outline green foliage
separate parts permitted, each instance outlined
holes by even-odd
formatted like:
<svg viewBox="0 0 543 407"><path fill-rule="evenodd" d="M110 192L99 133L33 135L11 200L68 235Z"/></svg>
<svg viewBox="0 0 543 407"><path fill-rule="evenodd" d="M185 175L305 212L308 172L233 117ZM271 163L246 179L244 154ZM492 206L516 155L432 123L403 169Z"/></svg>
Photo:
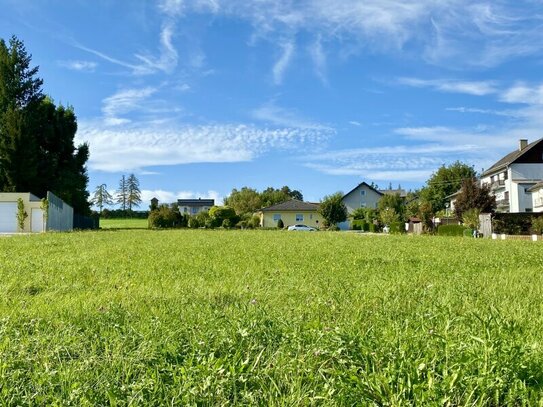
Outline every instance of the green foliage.
<svg viewBox="0 0 543 407"><path fill-rule="evenodd" d="M28 213L26 212L24 203L23 199L19 198L17 200L17 215L16 213L18 227L20 232L24 231L24 227L25 221L28 216Z"/></svg>
<svg viewBox="0 0 543 407"><path fill-rule="evenodd" d="M352 212L351 217L356 220L364 220L369 223L370 222L371 222L377 218L377 212L375 209L371 208L357 208Z"/></svg>
<svg viewBox="0 0 543 407"><path fill-rule="evenodd" d="M128 184L125 175L122 175L122 176L119 182L119 186L116 192L116 202L121 205L121 210L126 211L128 208Z"/></svg>
<svg viewBox="0 0 543 407"><path fill-rule="evenodd" d="M461 225L441 225L439 226L438 227L437 234L441 236L463 236L463 234L466 229L466 227Z"/></svg>
<svg viewBox="0 0 543 407"><path fill-rule="evenodd" d="M354 219L351 223L352 229L355 230L359 230L364 231L366 232L370 230L370 223L372 222L367 222L366 220L360 219Z"/></svg>
<svg viewBox="0 0 543 407"><path fill-rule="evenodd" d="M282 219L279 219L277 222L277 228L279 229L283 229L284 227L284 223Z"/></svg>
<svg viewBox="0 0 543 407"><path fill-rule="evenodd" d="M514 235L520 235L522 234L527 235L533 233L532 226L533 218L540 217L536 214L532 213L494 213L492 220L492 228L495 233Z"/></svg>
<svg viewBox="0 0 543 407"><path fill-rule="evenodd" d="M496 201L495 196L490 193L490 186L481 186L476 178L463 180L460 194L456 196L455 207L455 214L458 219L463 219L465 212L475 209L479 211L479 213L486 213L493 212L496 207Z"/></svg>
<svg viewBox="0 0 543 407"><path fill-rule="evenodd" d="M541 271L543 252L532 242L474 239L389 236L385 239L345 233L287 233L268 231L136 230L132 231L71 233L0 239L0 253L10 253L2 258L0 315L2 375L2 400L9 405L171 405L195 405L452 406L538 406L542 403L543 351L540 345L543 322Z"/></svg>
<svg viewBox="0 0 543 407"><path fill-rule="evenodd" d="M324 197L320 203L318 211L320 215L324 218L328 226L333 226L346 220L348 215L347 209L343 201L343 195L341 192L337 192L337 193L330 195Z"/></svg>
<svg viewBox="0 0 543 407"><path fill-rule="evenodd" d="M405 212L405 200L397 193L392 194L386 194L382 196L378 203L378 210L380 214L388 209L392 209L396 215L398 220L403 220Z"/></svg>
<svg viewBox="0 0 543 407"><path fill-rule="evenodd" d="M104 206L113 204L113 196L108 192L106 183L101 185L97 186L94 192L93 199L92 197L91 203L99 208L99 213L101 214Z"/></svg>
<svg viewBox="0 0 543 407"><path fill-rule="evenodd" d="M533 233L538 234L543 234L543 216L538 216L540 217L532 217L531 225Z"/></svg>
<svg viewBox="0 0 543 407"><path fill-rule="evenodd" d="M128 205L128 209L131 211L133 207L138 207L142 201L141 196L141 191L139 185L139 181L136 176L132 172L129 176L126 182L127 189L126 204Z"/></svg>
<svg viewBox="0 0 543 407"><path fill-rule="evenodd" d="M479 220L480 210L476 208L472 208L465 211L464 212L462 217L462 221L464 225L471 229L478 229L479 227Z"/></svg>
<svg viewBox="0 0 543 407"><path fill-rule="evenodd" d="M37 77L38 67L30 68L31 57L27 52L22 42L13 36L7 44L0 39L0 191L28 191L42 197L46 196L47 191L51 191L73 207L75 212L85 216L90 214L87 187L88 180L86 165L89 155L88 145L82 144L76 147L73 142L78 125L73 109L55 105L51 99L44 97L41 88L43 81Z"/></svg>
<svg viewBox="0 0 543 407"><path fill-rule="evenodd" d="M238 215L248 214L252 214L261 208L262 208L262 200L260 195L257 190L248 187L244 187L240 189L242 190L233 189L230 195L224 200L224 204L228 206L233 208Z"/></svg>
<svg viewBox="0 0 543 407"><path fill-rule="evenodd" d="M399 222L399 217L394 208L386 208L379 211L379 218L382 224L384 225L388 225L389 227L394 223Z"/></svg>
<svg viewBox="0 0 543 407"><path fill-rule="evenodd" d="M178 228L187 227L189 224L189 219L188 215L184 214L182 216L176 203L169 206L165 204L163 204L158 207L158 209L150 212L148 219L149 228Z"/></svg>
<svg viewBox="0 0 543 407"><path fill-rule="evenodd" d="M446 197L458 191L461 188L463 179L473 179L476 175L475 170L466 164L457 161L449 166L441 166L428 180L425 187L420 192L420 197L422 202L428 202L435 213L445 208Z"/></svg>
<svg viewBox="0 0 543 407"><path fill-rule="evenodd" d="M394 221L389 224L390 232L390 233L395 234L400 234L405 232L404 223L400 221Z"/></svg>
<svg viewBox="0 0 543 407"><path fill-rule="evenodd" d="M209 212L209 222L205 225L214 228L222 226L225 220L229 220L229 224L233 225L237 224L240 218L236 214L235 210L228 206L213 206Z"/></svg>

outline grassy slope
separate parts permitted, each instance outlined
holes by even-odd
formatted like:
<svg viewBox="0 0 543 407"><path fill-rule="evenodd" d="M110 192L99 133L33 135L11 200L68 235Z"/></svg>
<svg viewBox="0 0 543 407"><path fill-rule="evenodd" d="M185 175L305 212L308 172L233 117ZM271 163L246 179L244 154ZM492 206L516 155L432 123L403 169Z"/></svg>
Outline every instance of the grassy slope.
<svg viewBox="0 0 543 407"><path fill-rule="evenodd" d="M377 403L429 405L458 404L504 405L541 402L543 375L542 333L543 319L543 251L538 243L451 238L371 237L356 234L322 233L311 234L263 231L111 231L0 238L0 399L5 404L123 404L131 402L150 404L331 404L344 405Z"/></svg>
<svg viewBox="0 0 543 407"><path fill-rule="evenodd" d="M113 229L111 228L120 229L131 229L135 228L138 229L148 229L148 219L117 218L113 219L105 219L101 218L100 221L100 227L103 229Z"/></svg>

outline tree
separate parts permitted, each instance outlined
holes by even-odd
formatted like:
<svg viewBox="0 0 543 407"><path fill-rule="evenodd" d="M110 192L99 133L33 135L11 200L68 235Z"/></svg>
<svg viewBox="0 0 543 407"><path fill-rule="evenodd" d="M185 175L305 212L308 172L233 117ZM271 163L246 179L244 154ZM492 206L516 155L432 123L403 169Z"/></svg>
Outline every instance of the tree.
<svg viewBox="0 0 543 407"><path fill-rule="evenodd" d="M378 203L378 209L380 213L388 209L393 209L398 218L403 218L405 213L405 202L398 192L393 194L386 194L382 196Z"/></svg>
<svg viewBox="0 0 543 407"><path fill-rule="evenodd" d="M230 225L235 225L239 221L239 217L235 213L234 209L228 206L214 206L209 210L210 226L213 227L218 227L222 226L225 220L228 220Z"/></svg>
<svg viewBox="0 0 543 407"><path fill-rule="evenodd" d="M23 199L19 198L17 200L17 216L16 214L17 219L17 223L20 231L24 231L24 224L27 217L28 217L28 213L26 212L24 203Z"/></svg>
<svg viewBox="0 0 543 407"><path fill-rule="evenodd" d="M252 214L262 207L262 200L260 195L257 190L248 187L244 187L240 189L242 190L233 189L231 193L224 201L225 205L232 207L238 215L248 214Z"/></svg>
<svg viewBox="0 0 543 407"><path fill-rule="evenodd" d="M119 183L119 187L117 191L116 192L116 202L120 204L123 211L126 211L128 200L128 184L126 179L124 175L123 175Z"/></svg>
<svg viewBox="0 0 543 407"><path fill-rule="evenodd" d="M139 181L134 174L130 174L127 180L127 193L126 202L130 211L131 211L133 206L137 208L142 201L141 196L141 192L139 186Z"/></svg>
<svg viewBox="0 0 543 407"><path fill-rule="evenodd" d="M89 155L88 145L84 144L74 147L74 139L77 128L77 121L72 108L57 107L50 98L44 97L41 88L44 81L37 77L38 67L30 67L31 57L27 52L22 42L13 36L7 45L4 40L0 40L0 191L29 191L39 196L45 196L47 191L51 191L72 206L75 212L82 214L90 214L87 187L88 179L85 166Z"/></svg>
<svg viewBox="0 0 543 407"><path fill-rule="evenodd" d="M476 208L471 208L463 212L462 216L462 220L463 224L471 229L475 229L475 230L479 228L479 220L480 210Z"/></svg>
<svg viewBox="0 0 543 407"><path fill-rule="evenodd" d="M476 178L470 178L463 181L460 193L456 198L455 205L455 214L458 219L462 219L465 212L471 209L476 209L482 213L486 213L494 211L496 207L496 201L495 196L491 195L489 186L480 186L480 184Z"/></svg>
<svg viewBox="0 0 543 407"><path fill-rule="evenodd" d="M261 194L262 205L265 207L269 206L286 201L290 199L294 199L303 200L303 196L301 192L296 190L291 190L288 186L284 186L280 189L276 189L271 187L266 188Z"/></svg>
<svg viewBox="0 0 543 407"><path fill-rule="evenodd" d="M321 202L318 211L330 226L334 226L346 220L348 215L347 209L343 201L343 195L341 192L337 192L337 193L330 195L324 197Z"/></svg>
<svg viewBox="0 0 543 407"><path fill-rule="evenodd" d="M103 206L113 204L113 196L108 192L106 183L101 185L97 186L94 192L93 197L91 201L93 205L97 206L99 208L99 212L101 215Z"/></svg>
<svg viewBox="0 0 543 407"><path fill-rule="evenodd" d="M456 192L461 188L463 179L472 179L476 174L473 168L457 160L456 162L448 166L441 166L428 180L425 187L421 191L420 196L421 200L430 203L434 213L439 211L445 209L445 198L450 195Z"/></svg>
<svg viewBox="0 0 543 407"><path fill-rule="evenodd" d="M394 208L389 208L387 207L379 212L379 217L382 223L382 224L390 226L393 223L398 222L399 218L399 217Z"/></svg>

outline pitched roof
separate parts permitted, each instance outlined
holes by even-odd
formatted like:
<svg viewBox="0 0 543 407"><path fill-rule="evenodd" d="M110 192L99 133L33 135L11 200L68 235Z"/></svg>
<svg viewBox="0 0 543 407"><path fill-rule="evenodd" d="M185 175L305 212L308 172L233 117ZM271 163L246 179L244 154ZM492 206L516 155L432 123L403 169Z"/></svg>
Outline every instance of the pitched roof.
<svg viewBox="0 0 543 407"><path fill-rule="evenodd" d="M392 195L397 194L401 197L405 198L407 196L407 192L403 189L379 189L378 191L386 195Z"/></svg>
<svg viewBox="0 0 543 407"><path fill-rule="evenodd" d="M305 202L294 199L292 199L261 209L262 212L268 212L273 211L277 212L282 211L315 211L319 208L319 204L309 202Z"/></svg>
<svg viewBox="0 0 543 407"><path fill-rule="evenodd" d="M345 193L344 198L348 195L355 191L358 188L363 185L367 186L370 190L372 190L378 194L380 195L384 195L384 194L370 185L365 182L363 182L359 184L354 188L346 194Z"/></svg>
<svg viewBox="0 0 543 407"><path fill-rule="evenodd" d="M517 160L541 142L543 141L543 138L531 143L521 150L517 149L511 152L498 161L494 164L482 174L484 176L494 172L511 164Z"/></svg>
<svg viewBox="0 0 543 407"><path fill-rule="evenodd" d="M188 206L192 207L201 206L214 206L214 199L178 199L177 202L179 206Z"/></svg>
<svg viewBox="0 0 543 407"><path fill-rule="evenodd" d="M543 188L543 181L542 181L540 182L539 182L530 188L529 187L528 192L534 192L538 190Z"/></svg>

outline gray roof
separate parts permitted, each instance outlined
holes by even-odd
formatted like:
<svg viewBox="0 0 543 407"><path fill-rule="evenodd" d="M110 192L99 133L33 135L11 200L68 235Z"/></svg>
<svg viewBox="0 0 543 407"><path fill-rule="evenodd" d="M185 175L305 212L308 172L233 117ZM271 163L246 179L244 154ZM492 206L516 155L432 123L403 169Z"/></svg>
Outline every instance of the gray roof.
<svg viewBox="0 0 543 407"><path fill-rule="evenodd" d="M378 194L379 195L385 195L383 194L385 193L381 192L365 182L363 182L359 184L346 194L345 194L343 198L355 191L357 188L363 185L367 186L370 190L372 190Z"/></svg>
<svg viewBox="0 0 543 407"><path fill-rule="evenodd" d="M511 152L495 163L490 168L483 172L482 176L484 176L506 167L518 159L543 140L543 138L533 142L529 144L522 150L517 149Z"/></svg>
<svg viewBox="0 0 543 407"><path fill-rule="evenodd" d="M543 181L542 181L540 182L539 182L530 188L529 187L528 192L534 192L538 190L543 188Z"/></svg>
<svg viewBox="0 0 543 407"><path fill-rule="evenodd" d="M214 206L214 199L178 199L177 202L179 206L187 206L191 207L204 206L210 206L208 207Z"/></svg>
<svg viewBox="0 0 543 407"><path fill-rule="evenodd" d="M261 209L262 212L268 212L275 211L273 212L286 211L316 211L320 205L316 203L305 202L294 199L286 201Z"/></svg>

